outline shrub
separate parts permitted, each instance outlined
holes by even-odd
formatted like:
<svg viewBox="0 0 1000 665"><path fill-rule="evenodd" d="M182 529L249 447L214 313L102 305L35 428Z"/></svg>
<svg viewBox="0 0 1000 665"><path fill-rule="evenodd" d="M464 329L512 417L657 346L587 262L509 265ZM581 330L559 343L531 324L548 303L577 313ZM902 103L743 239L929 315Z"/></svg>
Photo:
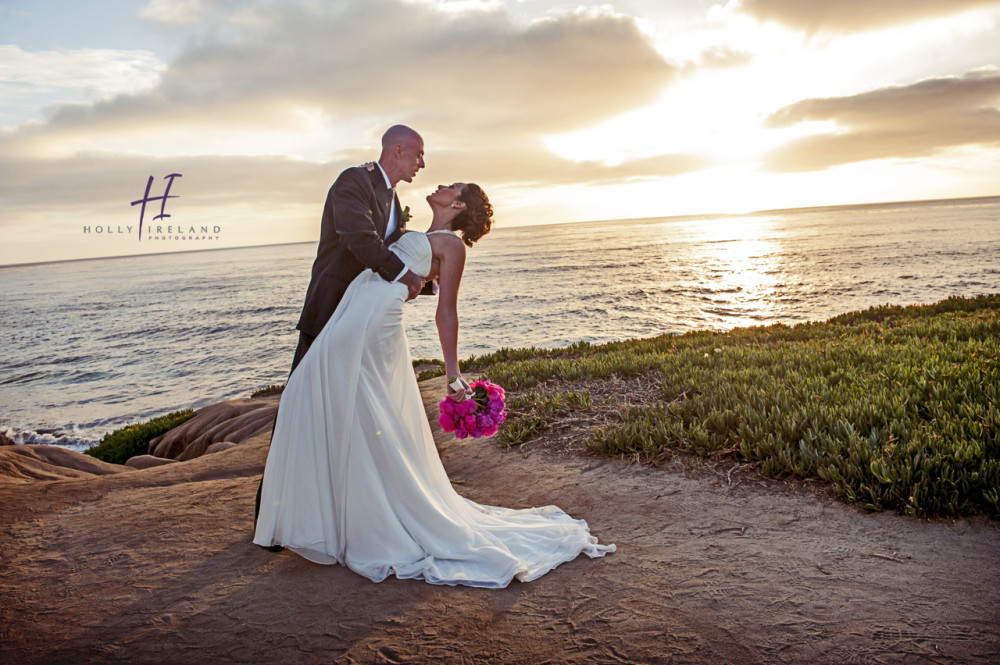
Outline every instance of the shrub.
<svg viewBox="0 0 1000 665"><path fill-rule="evenodd" d="M275 394L281 394L285 388L285 385L272 385L253 392L250 397L251 399L263 397Z"/></svg>
<svg viewBox="0 0 1000 665"><path fill-rule="evenodd" d="M99 444L85 451L86 454L108 463L123 464L131 457L147 453L149 441L186 421L195 415L194 410L188 409L158 417L143 423L133 424L106 434Z"/></svg>

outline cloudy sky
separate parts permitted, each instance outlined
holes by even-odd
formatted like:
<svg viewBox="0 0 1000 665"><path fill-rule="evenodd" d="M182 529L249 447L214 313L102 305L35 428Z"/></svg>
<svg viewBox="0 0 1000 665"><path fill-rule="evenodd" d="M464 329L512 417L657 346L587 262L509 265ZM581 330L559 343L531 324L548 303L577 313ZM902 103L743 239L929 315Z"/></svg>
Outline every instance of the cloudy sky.
<svg viewBox="0 0 1000 665"><path fill-rule="evenodd" d="M427 167L399 195L416 212L413 229L429 222L423 197L439 183L474 180L494 201L499 225L518 225L1000 194L1000 0L615 0L598 4L542 0L0 0L0 264L316 240L324 193L342 168L376 158L379 135L392 123L410 124L426 139ZM151 196L161 195L171 173L177 173L164 211L171 217L153 222L161 203L148 205L139 237L140 200L152 175ZM169 223L200 236L151 240L144 231Z"/></svg>

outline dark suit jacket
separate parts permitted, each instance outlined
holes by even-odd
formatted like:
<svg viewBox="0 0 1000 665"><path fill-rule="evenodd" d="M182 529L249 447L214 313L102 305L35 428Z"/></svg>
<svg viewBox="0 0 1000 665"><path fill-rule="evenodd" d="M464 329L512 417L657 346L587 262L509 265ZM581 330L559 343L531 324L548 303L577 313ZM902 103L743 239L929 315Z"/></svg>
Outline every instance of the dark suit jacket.
<svg viewBox="0 0 1000 665"><path fill-rule="evenodd" d="M398 228L389 239L384 238L390 210L394 197L377 165L371 172L364 167L351 167L342 172L329 190L322 216L320 240L304 305L296 328L314 337L318 335L334 311L351 281L366 268L370 268L388 281L395 279L403 270L406 265L386 247L405 231L401 210L396 202Z"/></svg>

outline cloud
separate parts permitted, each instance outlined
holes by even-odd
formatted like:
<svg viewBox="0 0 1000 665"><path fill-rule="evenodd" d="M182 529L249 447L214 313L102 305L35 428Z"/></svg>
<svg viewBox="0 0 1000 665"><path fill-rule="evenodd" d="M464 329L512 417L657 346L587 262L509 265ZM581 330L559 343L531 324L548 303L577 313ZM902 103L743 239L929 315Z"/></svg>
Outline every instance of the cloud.
<svg viewBox="0 0 1000 665"><path fill-rule="evenodd" d="M142 50L122 50L91 48L68 50L26 51L14 45L0 45L0 96L5 100L0 110L0 123L14 125L39 118L39 109L69 102L100 99L150 89L156 85L165 66L152 53Z"/></svg>
<svg viewBox="0 0 1000 665"><path fill-rule="evenodd" d="M774 21L808 33L829 32L845 33L867 30L957 14L969 10L984 8L1000 8L998 0L739 0L733 5L741 11L763 21Z"/></svg>
<svg viewBox="0 0 1000 665"><path fill-rule="evenodd" d="M959 76L927 79L907 86L893 86L845 97L803 100L779 110L766 120L767 127L786 128L809 122L834 122L838 131L798 139L768 154L763 165L771 171L799 171L820 170L836 165L884 158L913 158L931 155L949 147L976 144L987 146L1000 146L1000 74L993 67Z"/></svg>
<svg viewBox="0 0 1000 665"><path fill-rule="evenodd" d="M484 185L488 183L502 183L507 186L538 187L569 185L595 186L654 179L702 170L711 166L712 160L697 154L671 154L640 158L610 165L599 161L576 161L564 159L542 148L533 150L515 149L493 152L489 160L470 162L467 154L459 150L449 150L434 155L434 173L452 174L452 179L476 182Z"/></svg>
<svg viewBox="0 0 1000 665"><path fill-rule="evenodd" d="M153 0L138 13L139 17L156 23L171 25L189 24L203 17L207 10L205 3L200 0Z"/></svg>
<svg viewBox="0 0 1000 665"><path fill-rule="evenodd" d="M125 126L200 125L205 118L248 127L271 126L294 108L313 108L334 118L371 116L380 124L393 115L417 116L431 129L469 135L488 131L495 135L532 135L583 127L655 100L677 71L663 60L633 19L605 12L582 11L559 14L521 26L500 9L443 12L427 5L395 0L370 0L360 3L258 5L234 14L228 27L171 62L157 88L145 94L125 96L89 107L67 107L54 114L47 129L53 132L117 133Z"/></svg>
<svg viewBox="0 0 1000 665"><path fill-rule="evenodd" d="M95 48L28 52L14 45L0 45L0 84L30 84L37 89L48 90L62 88L90 89L100 94L114 94L152 87L157 81L164 67L151 52L139 50L120 50Z"/></svg>
<svg viewBox="0 0 1000 665"><path fill-rule="evenodd" d="M0 169L6 174L0 186L0 211L8 207L23 211L70 211L74 209L113 214L120 210L130 217L130 201L141 197L148 177L152 175L158 180L169 173L180 172L184 179L177 181L176 189L182 190L185 200L199 206L223 208L238 203L251 202L261 206L274 206L321 197L336 174L329 165L270 157L253 158L218 156L187 157L182 160L132 155L91 154L59 159L42 160L0 156Z"/></svg>
<svg viewBox="0 0 1000 665"><path fill-rule="evenodd" d="M742 66L748 64L753 61L753 54L743 50L735 49L729 46L721 45L706 48L701 52L696 60L697 64L692 69L708 68L717 69Z"/></svg>
<svg viewBox="0 0 1000 665"><path fill-rule="evenodd" d="M190 0L180 5L153 1L142 14L164 31L177 30L190 45L167 65L152 89L55 107L43 122L32 122L0 134L0 171L13 175L0 183L0 218L9 230L21 219L76 219L81 214L132 219L128 201L138 197L147 177L179 172L185 176L175 185L189 207L204 216L221 215L231 206L246 205L270 212L320 206L329 184L341 169L376 157L378 136L388 125L402 121L418 129L427 141L429 167L415 187L460 179L480 182L485 187L607 183L650 178L704 168L706 161L694 155L666 155L613 165L569 161L550 153L543 140L547 135L587 127L657 100L680 71L664 60L634 19L601 8L554 13L529 23L517 23L495 3L469 3L470 9L408 1L239 3L228 0ZM304 142L323 145L306 159L296 159ZM113 75L116 67L94 64L94 77ZM71 76L72 67L55 68Z"/></svg>

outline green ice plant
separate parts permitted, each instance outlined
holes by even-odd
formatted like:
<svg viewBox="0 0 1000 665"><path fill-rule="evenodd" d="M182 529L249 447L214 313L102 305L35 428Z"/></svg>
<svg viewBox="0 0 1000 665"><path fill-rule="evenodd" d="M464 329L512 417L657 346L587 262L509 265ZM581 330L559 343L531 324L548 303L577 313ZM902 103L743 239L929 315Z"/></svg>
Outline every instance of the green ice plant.
<svg viewBox="0 0 1000 665"><path fill-rule="evenodd" d="M700 332L599 345L580 344L564 349L507 349L466 361L470 369L489 372L491 379L507 388L510 417L497 438L505 445L521 444L543 433L559 419L596 408L615 410L615 405L592 403L589 389L611 379L636 379L653 384L652 397L621 411L611 424L592 428L585 435L587 448L594 453L637 457L653 464L680 452L750 463L764 476L810 478L825 482L838 497L869 510L895 509L912 515L1000 514L1000 294L970 298L951 298L935 304L905 307L883 306L841 315L825 322L735 329L728 332Z"/></svg>
<svg viewBox="0 0 1000 665"><path fill-rule="evenodd" d="M149 441L186 421L195 415L194 410L188 409L174 412L142 423L130 425L106 434L98 445L84 451L88 455L92 456L102 461L115 464L123 464L131 457L147 453Z"/></svg>

